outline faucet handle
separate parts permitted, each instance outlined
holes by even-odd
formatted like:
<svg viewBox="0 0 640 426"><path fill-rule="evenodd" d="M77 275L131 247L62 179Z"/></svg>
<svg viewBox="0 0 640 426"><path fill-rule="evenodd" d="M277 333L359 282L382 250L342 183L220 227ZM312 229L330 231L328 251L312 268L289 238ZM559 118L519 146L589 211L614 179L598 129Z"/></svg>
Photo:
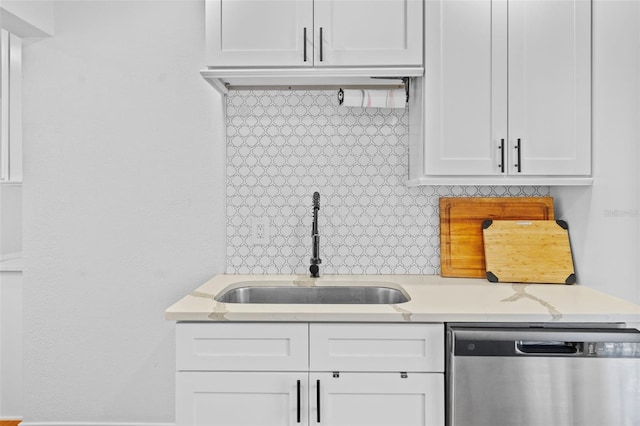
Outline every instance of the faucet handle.
<svg viewBox="0 0 640 426"><path fill-rule="evenodd" d="M314 192L313 197L313 208L319 210L320 208L320 196L319 192Z"/></svg>
<svg viewBox="0 0 640 426"><path fill-rule="evenodd" d="M312 278L318 278L319 276L319 266L316 264L312 264L311 266L310 264L309 270Z"/></svg>

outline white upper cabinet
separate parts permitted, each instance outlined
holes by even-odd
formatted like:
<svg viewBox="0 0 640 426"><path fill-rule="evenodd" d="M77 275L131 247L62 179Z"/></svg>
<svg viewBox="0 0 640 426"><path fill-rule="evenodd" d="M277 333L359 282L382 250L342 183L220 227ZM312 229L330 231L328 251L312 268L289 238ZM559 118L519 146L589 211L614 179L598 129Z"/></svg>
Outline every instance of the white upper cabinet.
<svg viewBox="0 0 640 426"><path fill-rule="evenodd" d="M212 67L271 67L275 66L292 67L323 66L422 66L422 1L417 0L206 0L206 24L207 66Z"/></svg>
<svg viewBox="0 0 640 426"><path fill-rule="evenodd" d="M375 66L409 65L422 66L422 28L423 2L420 0L314 0L314 66Z"/></svg>
<svg viewBox="0 0 640 426"><path fill-rule="evenodd" d="M528 175L590 175L591 136L590 132L591 38L591 2L584 0L551 1L547 0L510 0L509 5L509 139L511 155L509 173Z"/></svg>
<svg viewBox="0 0 640 426"><path fill-rule="evenodd" d="M410 130L410 184L589 184L591 143L590 127L591 35L591 3L587 0L434 0L425 3L425 78L417 80L415 100L410 105L410 123L422 123Z"/></svg>
<svg viewBox="0 0 640 426"><path fill-rule="evenodd" d="M206 26L207 66L311 66L313 62L312 52L313 42L313 0L206 0Z"/></svg>
<svg viewBox="0 0 640 426"><path fill-rule="evenodd" d="M496 146L500 138L506 138L506 97L507 93L506 64L506 2L474 0L427 1L425 35L425 111L425 168L429 174L444 175L482 175L499 173ZM495 22L503 22L501 27Z"/></svg>

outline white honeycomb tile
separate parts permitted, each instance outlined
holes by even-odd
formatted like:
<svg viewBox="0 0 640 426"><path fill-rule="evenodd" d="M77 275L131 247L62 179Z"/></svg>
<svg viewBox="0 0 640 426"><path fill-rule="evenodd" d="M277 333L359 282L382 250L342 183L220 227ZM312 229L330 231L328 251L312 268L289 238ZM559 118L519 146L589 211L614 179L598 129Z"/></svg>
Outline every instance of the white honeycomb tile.
<svg viewBox="0 0 640 426"><path fill-rule="evenodd" d="M311 217L312 193L317 190L322 195L319 222L321 238L321 274L439 274L439 196L537 196L549 194L549 187L488 187L468 186L406 187L408 147L408 115L405 110L351 108L337 105L335 91L254 91L231 91L227 97L226 208L227 274L306 274L311 254ZM251 217L267 217L270 225L269 245L252 245Z"/></svg>

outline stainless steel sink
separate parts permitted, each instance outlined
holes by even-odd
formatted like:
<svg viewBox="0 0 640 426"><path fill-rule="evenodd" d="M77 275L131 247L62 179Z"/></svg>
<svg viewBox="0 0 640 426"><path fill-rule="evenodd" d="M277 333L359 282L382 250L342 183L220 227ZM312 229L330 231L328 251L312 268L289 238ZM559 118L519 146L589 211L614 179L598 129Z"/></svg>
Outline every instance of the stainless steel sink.
<svg viewBox="0 0 640 426"><path fill-rule="evenodd" d="M246 304L250 303L263 304L392 304L405 303L411 299L402 291L394 288L376 285L345 285L335 286L329 285L313 287L302 286L255 286L247 285L228 290L217 295L214 300L225 303L241 303Z"/></svg>

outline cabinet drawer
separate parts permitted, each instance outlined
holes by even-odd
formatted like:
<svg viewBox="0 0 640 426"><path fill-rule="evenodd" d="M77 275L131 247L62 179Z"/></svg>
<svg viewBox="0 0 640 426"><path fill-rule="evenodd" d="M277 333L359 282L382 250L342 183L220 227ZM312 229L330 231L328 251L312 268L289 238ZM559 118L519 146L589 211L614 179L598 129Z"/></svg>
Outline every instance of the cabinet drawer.
<svg viewBox="0 0 640 426"><path fill-rule="evenodd" d="M381 324L310 324L310 371L381 371L404 372L444 372L444 326L440 324Z"/></svg>
<svg viewBox="0 0 640 426"><path fill-rule="evenodd" d="M178 371L228 371L232 370L255 371L308 371L308 324L252 323L178 323L176 327L176 365Z"/></svg>

